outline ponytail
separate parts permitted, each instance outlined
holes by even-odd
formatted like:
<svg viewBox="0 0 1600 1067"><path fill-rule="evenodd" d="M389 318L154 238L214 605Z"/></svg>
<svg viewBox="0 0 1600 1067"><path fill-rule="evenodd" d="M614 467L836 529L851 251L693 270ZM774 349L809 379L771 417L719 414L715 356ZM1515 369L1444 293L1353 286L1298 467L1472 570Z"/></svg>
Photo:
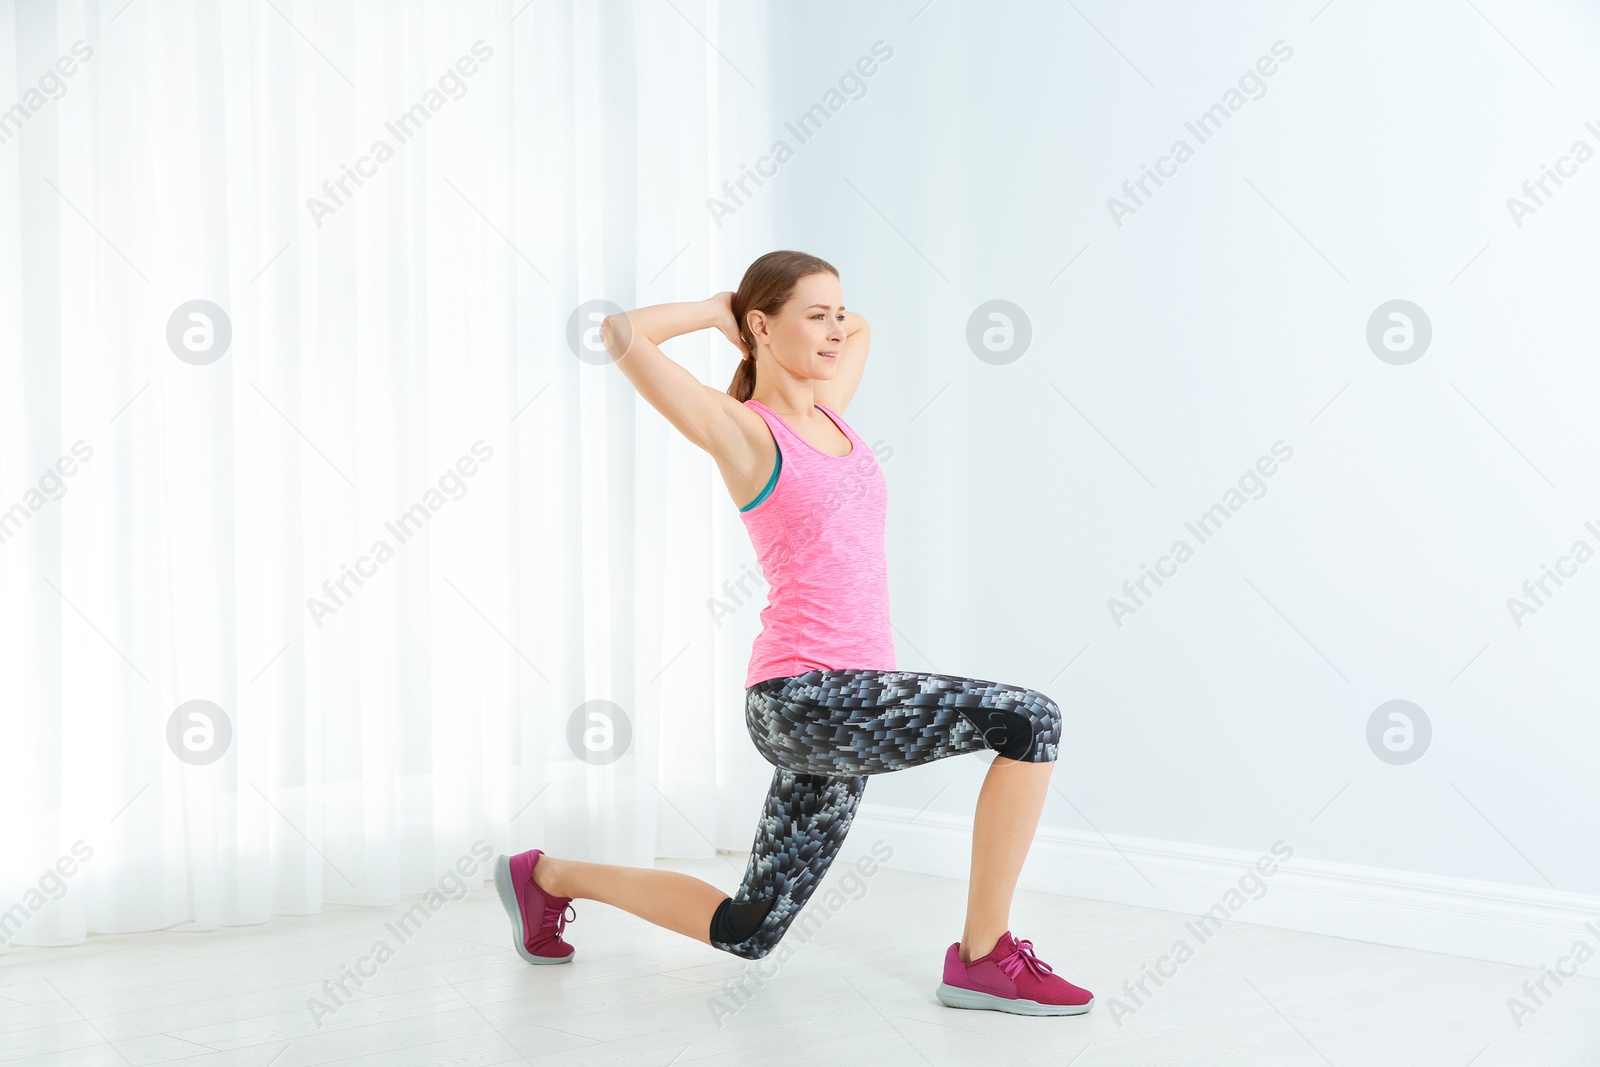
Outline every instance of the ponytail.
<svg viewBox="0 0 1600 1067"><path fill-rule="evenodd" d="M749 353L738 365L727 393L742 403L752 398L757 378L756 346L747 322L749 312L756 311L775 316L790 298L800 278L816 273L827 272L838 278L838 270L820 258L796 251L781 250L767 253L751 263L730 303L740 338Z"/></svg>

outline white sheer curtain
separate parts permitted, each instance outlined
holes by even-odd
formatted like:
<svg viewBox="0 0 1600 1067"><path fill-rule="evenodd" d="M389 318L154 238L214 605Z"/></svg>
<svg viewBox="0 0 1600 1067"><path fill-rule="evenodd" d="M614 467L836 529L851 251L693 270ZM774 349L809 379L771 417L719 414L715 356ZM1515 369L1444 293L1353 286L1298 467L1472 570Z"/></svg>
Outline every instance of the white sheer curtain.
<svg viewBox="0 0 1600 1067"><path fill-rule="evenodd" d="M761 203L719 230L705 205L766 116L756 11L720 12L711 0L654 5L111 1L107 3L0 3L0 108L0 222L0 673L4 676L0 944L71 945L89 934L258 922L339 902L382 904L431 887L478 842L630 864L748 846L765 769L746 740L739 706L755 607L718 628L705 605L749 549L712 463L639 399L617 369L576 357L567 342L575 308L598 299L629 307L732 289L748 260L769 247ZM616 703L632 735L623 757L603 765L568 745L572 713L593 699ZM232 732L221 758L205 764L173 729L174 711L190 700L213 701ZM726 386L733 350L709 332L668 347L705 382ZM232 338L219 358L215 339L224 315Z"/></svg>

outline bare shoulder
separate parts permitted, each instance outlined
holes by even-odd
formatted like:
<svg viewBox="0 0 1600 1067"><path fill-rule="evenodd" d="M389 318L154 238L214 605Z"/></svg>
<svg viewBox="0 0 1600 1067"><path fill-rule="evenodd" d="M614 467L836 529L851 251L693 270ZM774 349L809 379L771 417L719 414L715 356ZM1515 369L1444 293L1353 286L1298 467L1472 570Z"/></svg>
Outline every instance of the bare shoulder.
<svg viewBox="0 0 1600 1067"><path fill-rule="evenodd" d="M713 423L708 435L711 453L720 453L719 461L749 456L751 450L771 438L765 422L757 412L724 391L707 386L707 391L714 395L714 404L719 416Z"/></svg>
<svg viewBox="0 0 1600 1067"><path fill-rule="evenodd" d="M754 410L723 391L716 406L723 416L716 421L716 428L710 436L708 451L716 462L731 496L737 506L742 507L756 497L769 477L777 458L777 449L771 432L762 416Z"/></svg>

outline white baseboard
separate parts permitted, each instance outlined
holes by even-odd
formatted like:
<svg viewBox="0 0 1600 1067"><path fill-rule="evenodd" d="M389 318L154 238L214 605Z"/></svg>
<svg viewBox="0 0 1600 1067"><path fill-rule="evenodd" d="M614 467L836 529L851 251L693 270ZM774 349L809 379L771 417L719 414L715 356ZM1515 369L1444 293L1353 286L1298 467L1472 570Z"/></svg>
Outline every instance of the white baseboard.
<svg viewBox="0 0 1600 1067"><path fill-rule="evenodd" d="M1257 853L1129 837L1106 838L1094 833L1040 827L1019 879L1019 888L1195 915L1208 912L1240 922L1543 969L1570 955L1580 940L1600 955L1600 897L1520 886L1329 862L1290 855L1292 842L1272 856L1270 843ZM971 819L862 802L839 858L855 860L880 838L893 847L890 869L966 880L970 869ZM1265 857L1277 864L1270 874L1255 872L1260 884L1239 882ZM1591 961L1579 974L1600 977L1600 961Z"/></svg>

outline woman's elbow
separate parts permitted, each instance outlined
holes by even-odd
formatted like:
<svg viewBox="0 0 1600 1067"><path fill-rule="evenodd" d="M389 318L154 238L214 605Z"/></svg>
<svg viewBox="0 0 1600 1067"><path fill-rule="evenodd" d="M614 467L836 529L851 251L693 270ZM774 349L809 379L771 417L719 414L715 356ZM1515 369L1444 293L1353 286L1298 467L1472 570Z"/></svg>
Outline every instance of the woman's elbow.
<svg viewBox="0 0 1600 1067"><path fill-rule="evenodd" d="M600 342L615 360L620 359L627 353L632 338L632 324L625 312L604 316L600 328Z"/></svg>

